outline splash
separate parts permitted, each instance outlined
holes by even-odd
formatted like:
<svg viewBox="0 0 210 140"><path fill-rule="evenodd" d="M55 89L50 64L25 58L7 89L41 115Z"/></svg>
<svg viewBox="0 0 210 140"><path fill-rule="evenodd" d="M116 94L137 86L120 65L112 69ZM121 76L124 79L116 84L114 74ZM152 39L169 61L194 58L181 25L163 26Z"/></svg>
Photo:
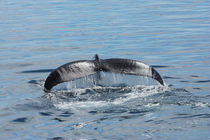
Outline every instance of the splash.
<svg viewBox="0 0 210 140"><path fill-rule="evenodd" d="M122 105L133 100L144 98L150 96L161 93L163 93L171 89L167 86L156 85L157 82L150 78L146 77L140 77L132 75L128 75L108 73L101 72L96 74L85 77L77 80L64 83L54 87L52 91L43 96L51 102L53 106L59 109L75 109L77 110L83 108L96 108L117 105ZM36 83L43 88L44 81L41 80L34 83Z"/></svg>
<svg viewBox="0 0 210 140"><path fill-rule="evenodd" d="M103 108L113 109L117 110L122 108L128 111L134 109L134 110L139 107L140 110L145 108L149 109L155 107L163 105L176 105L189 106L195 108L209 108L210 106L209 100L208 100L210 96L206 96L201 98L194 95L185 89L181 88L173 88L168 86L152 85L133 85L130 83L135 82L126 78L126 81L123 76L119 77L111 75L114 78L110 83L109 80L104 80L103 77L108 77L101 74L102 80L96 81L94 77L85 79L89 81L89 83L80 79L83 83L76 81L65 84L59 88L55 89L50 93L44 94L43 98L44 102L49 104L50 107L54 107L58 109L68 109L78 111L82 109L87 110L103 110ZM29 83L37 85L39 88L43 88L44 80L30 80ZM151 79L145 78L142 80L146 83ZM124 82L132 81L128 84Z"/></svg>
<svg viewBox="0 0 210 140"><path fill-rule="evenodd" d="M81 89L81 88L69 90L63 90L55 91L51 93L46 95L46 96L53 104L56 108L61 109L77 109L86 108L101 107L115 105L121 105L134 99L142 98L154 95L155 94L162 93L166 91L171 90L167 87L163 86L146 86L139 85L135 86L131 86L117 87L110 86L106 87L98 86L91 88L85 88Z"/></svg>

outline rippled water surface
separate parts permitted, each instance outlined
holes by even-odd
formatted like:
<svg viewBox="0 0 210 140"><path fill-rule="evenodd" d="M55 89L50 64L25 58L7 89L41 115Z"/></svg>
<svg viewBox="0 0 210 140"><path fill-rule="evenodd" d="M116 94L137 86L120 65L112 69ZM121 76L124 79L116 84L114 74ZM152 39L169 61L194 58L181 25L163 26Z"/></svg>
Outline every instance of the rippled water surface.
<svg viewBox="0 0 210 140"><path fill-rule="evenodd" d="M162 140L171 139L198 139L203 140L210 139L210 30L210 0L197 0L151 1L137 0L129 1L123 0L119 1L109 0L104 1L58 0L33 1L23 0L2 0L0 4L0 140L14 139L18 140L27 139L54 140L101 139L113 139L117 140L124 139L158 139ZM140 60L152 66L161 74L168 86L164 87L158 85L156 81L143 77L108 74L102 73L102 79L107 84L95 86L88 85L93 77L81 79L77 81L62 84L56 87L52 93L47 94L43 93L43 83L50 72L57 67L71 61L83 59L92 59L97 52L101 58L126 58Z"/></svg>

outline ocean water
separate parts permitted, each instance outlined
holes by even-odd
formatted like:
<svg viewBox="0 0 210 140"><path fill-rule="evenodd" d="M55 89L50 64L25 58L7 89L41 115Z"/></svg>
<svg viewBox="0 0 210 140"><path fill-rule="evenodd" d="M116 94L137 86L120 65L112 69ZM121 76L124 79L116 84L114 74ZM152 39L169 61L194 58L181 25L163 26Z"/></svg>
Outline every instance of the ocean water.
<svg viewBox="0 0 210 140"><path fill-rule="evenodd" d="M210 0L188 0L182 1L178 0L170 1L161 0L157 1L135 0L131 1L125 0L118 1L114 0L83 1L79 0L38 0L34 1L22 0L2 0L0 4L0 140L7 140L82 140L103 140L107 139L120 140L135 139L146 140L174 140L178 139L201 140L210 139L210 30ZM92 59L96 52L102 59L111 58L128 58L142 61L154 67L162 76L167 86L161 86L154 80L144 77L108 74L104 73L102 79L109 85L99 86L91 86L87 84L91 81L91 77L59 85L49 94L44 93L43 88L44 81L51 71L59 66L72 61L84 59Z"/></svg>

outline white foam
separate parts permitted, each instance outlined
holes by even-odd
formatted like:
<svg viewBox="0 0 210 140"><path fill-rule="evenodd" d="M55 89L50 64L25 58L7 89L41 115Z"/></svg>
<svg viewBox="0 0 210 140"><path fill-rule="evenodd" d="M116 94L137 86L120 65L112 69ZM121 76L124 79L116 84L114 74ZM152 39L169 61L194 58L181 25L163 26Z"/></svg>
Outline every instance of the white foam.
<svg viewBox="0 0 210 140"><path fill-rule="evenodd" d="M132 99L142 97L142 98L145 97L150 96L155 94L164 92L170 89L168 87L160 86L134 86L136 87L132 87L132 92L125 94L128 96L125 98L119 98L114 101L113 104L121 104ZM137 89L141 88L142 90L140 91Z"/></svg>
<svg viewBox="0 0 210 140"><path fill-rule="evenodd" d="M210 107L210 104L209 103L199 102L194 104L196 105L194 106L199 107Z"/></svg>
<svg viewBox="0 0 210 140"><path fill-rule="evenodd" d="M100 107L107 105L107 102L103 101L87 101L83 102L77 101L75 102L59 102L54 104L55 107L59 109L71 109L69 108L73 109L77 109L76 110L84 108Z"/></svg>
<svg viewBox="0 0 210 140"><path fill-rule="evenodd" d="M96 108L111 105L119 105L136 98L141 98L153 95L159 93L165 92L165 91L169 90L169 88L164 86L135 86L131 87L94 87L93 90L97 90L95 91L101 90L103 93L104 89L111 89L115 90L120 88L122 91L125 90L129 90L130 92L124 94L119 96L119 99L118 97L115 99L110 101L100 100L101 101L95 100L97 101L87 99L86 101L65 101L60 99L55 95L52 98L54 106L59 109L76 109L76 110L80 109L91 108ZM87 89L89 90L90 90L90 88L86 88L86 89L75 89L71 90L71 93L73 93L77 96L79 96L83 93L85 93ZM62 93L62 92L58 93L55 94L63 94ZM64 98L65 98L65 94L64 96L60 95L61 96ZM63 93L67 92L69 91L63 91ZM66 98L71 98L67 96ZM101 93L97 93L95 94L99 94ZM118 93L113 93L116 94Z"/></svg>

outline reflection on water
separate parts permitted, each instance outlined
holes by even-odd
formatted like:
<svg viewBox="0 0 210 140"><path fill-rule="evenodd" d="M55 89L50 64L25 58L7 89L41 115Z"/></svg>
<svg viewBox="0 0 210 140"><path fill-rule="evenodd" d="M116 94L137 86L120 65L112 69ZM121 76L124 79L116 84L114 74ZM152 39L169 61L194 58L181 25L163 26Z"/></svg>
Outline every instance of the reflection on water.
<svg viewBox="0 0 210 140"><path fill-rule="evenodd" d="M24 0L16 1L7 0L1 1L0 8L0 112L0 139L47 139L51 140L74 139L189 139L210 139L209 130L209 113L210 102L209 87L210 77L209 73L210 63L210 39L210 15L210 5L208 1L176 1L137 1L115 1L111 0L105 1L56 0L50 1L30 1ZM103 79L95 87L94 80L82 80L62 84L54 88L53 93L47 95L43 91L43 84L48 74L54 69L61 65L75 60L90 59L97 53L103 58L128 58L142 61L154 67L162 76L169 87L161 87L154 80L142 77L127 77L123 75L110 75L102 74Z"/></svg>

